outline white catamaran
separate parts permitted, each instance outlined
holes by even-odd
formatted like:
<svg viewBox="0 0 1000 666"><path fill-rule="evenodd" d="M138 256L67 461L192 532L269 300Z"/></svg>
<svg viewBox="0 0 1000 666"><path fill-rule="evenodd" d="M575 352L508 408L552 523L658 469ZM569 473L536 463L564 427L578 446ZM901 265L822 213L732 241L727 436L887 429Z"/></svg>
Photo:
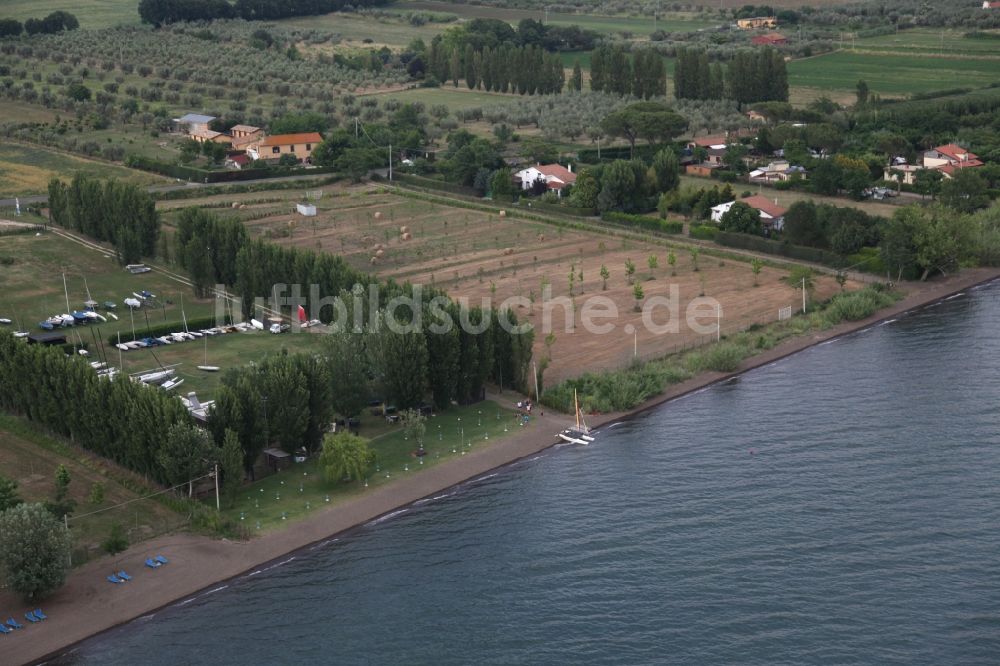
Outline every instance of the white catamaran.
<svg viewBox="0 0 1000 666"><path fill-rule="evenodd" d="M585 421L579 407L576 391L574 389L574 401L576 416L576 424L559 433L560 438L569 443L586 445L595 440L590 434L590 430Z"/></svg>

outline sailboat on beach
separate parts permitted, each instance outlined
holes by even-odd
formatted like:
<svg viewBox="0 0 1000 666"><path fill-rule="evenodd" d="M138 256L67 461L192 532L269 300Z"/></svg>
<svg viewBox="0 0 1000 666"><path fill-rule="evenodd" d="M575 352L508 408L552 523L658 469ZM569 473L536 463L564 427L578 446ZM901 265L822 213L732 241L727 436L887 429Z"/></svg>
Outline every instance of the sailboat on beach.
<svg viewBox="0 0 1000 666"><path fill-rule="evenodd" d="M575 425L568 428L561 432L558 436L565 441L569 443L586 445L594 441L594 437L590 435L590 430L585 421L582 413L579 407L576 390L574 390L574 401L576 420Z"/></svg>

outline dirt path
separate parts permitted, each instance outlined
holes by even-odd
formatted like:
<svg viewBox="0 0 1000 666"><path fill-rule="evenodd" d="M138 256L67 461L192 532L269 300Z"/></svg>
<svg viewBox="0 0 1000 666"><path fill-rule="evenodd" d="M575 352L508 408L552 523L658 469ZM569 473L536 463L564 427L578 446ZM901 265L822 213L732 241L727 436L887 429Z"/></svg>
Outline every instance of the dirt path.
<svg viewBox="0 0 1000 666"><path fill-rule="evenodd" d="M30 663L64 651L72 644L203 590L210 592L226 588L224 581L244 573L265 570L267 563L288 561L294 551L371 520L421 499L552 446L557 441L555 436L571 419L550 413L536 418L523 432L329 508L291 526L243 544L188 534L165 536L141 544L116 557L96 560L72 572L65 586L41 605L51 619L1 638L5 664ZM783 358L821 342L862 329L1000 276L1000 269L973 269L937 282L908 285L910 290L905 299L863 321L842 324L821 333L790 339L765 353L746 360L738 373L706 373L675 386L628 413L602 415L594 420L596 427L642 412L698 389ZM7 591L0 592L0 615L21 617L28 608ZM136 578L126 585L111 585L104 576L122 567ZM151 570L143 566L144 559L161 552L172 562L159 570ZM515 394L505 393L504 400L516 400Z"/></svg>

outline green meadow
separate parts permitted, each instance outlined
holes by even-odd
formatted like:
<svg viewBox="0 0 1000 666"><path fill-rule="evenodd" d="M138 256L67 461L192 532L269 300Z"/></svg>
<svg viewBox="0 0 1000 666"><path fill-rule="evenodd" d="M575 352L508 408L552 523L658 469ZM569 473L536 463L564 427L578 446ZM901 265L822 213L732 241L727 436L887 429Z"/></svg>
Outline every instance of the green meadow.
<svg viewBox="0 0 1000 666"><path fill-rule="evenodd" d="M792 61L788 66L789 86L827 90L853 90L858 80L865 80L872 91L884 96L902 96L907 94L965 87L984 87L1000 80L1000 61L971 58L936 58L907 55L886 55L839 51L830 54Z"/></svg>
<svg viewBox="0 0 1000 666"><path fill-rule="evenodd" d="M80 22L80 27L85 29L109 27L121 24L139 24L138 0L74 0L70 3L63 0L4 0L0 6L0 16L17 19L23 21L29 18L42 18L53 11L62 10L72 12Z"/></svg>

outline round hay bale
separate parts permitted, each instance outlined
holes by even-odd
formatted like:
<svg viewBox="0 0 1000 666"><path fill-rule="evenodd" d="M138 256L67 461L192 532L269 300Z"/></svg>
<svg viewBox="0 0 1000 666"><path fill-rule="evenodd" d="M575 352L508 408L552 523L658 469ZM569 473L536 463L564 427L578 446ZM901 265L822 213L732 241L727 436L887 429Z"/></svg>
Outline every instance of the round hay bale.
<svg viewBox="0 0 1000 666"><path fill-rule="evenodd" d="M378 249L375 254L375 257L380 258L384 255L384 250L380 249Z"/></svg>
<svg viewBox="0 0 1000 666"><path fill-rule="evenodd" d="M512 248L505 248L504 252L505 253L503 254L508 256L513 254L514 253L514 249Z"/></svg>
<svg viewBox="0 0 1000 666"><path fill-rule="evenodd" d="M240 206L239 202L233 202L231 205L232 208L235 209L239 208Z"/></svg>
<svg viewBox="0 0 1000 666"><path fill-rule="evenodd" d="M506 211L504 210L500 210L499 212L499 216L502 218L506 217Z"/></svg>
<svg viewBox="0 0 1000 666"><path fill-rule="evenodd" d="M380 211L376 211L374 214L374 219L380 219L382 215Z"/></svg>
<svg viewBox="0 0 1000 666"><path fill-rule="evenodd" d="M239 209L246 209L246 204L240 204L239 207Z"/></svg>
<svg viewBox="0 0 1000 666"><path fill-rule="evenodd" d="M412 239L412 235L408 232L402 234L402 240L404 241L408 241Z"/></svg>
<svg viewBox="0 0 1000 666"><path fill-rule="evenodd" d="M373 256L371 257L370 258L370 262L371 264L375 264L377 261L377 257Z"/></svg>
<svg viewBox="0 0 1000 666"><path fill-rule="evenodd" d="M404 226L406 225L400 227L400 232L401 234L405 234L410 231L409 230L408 226Z"/></svg>

